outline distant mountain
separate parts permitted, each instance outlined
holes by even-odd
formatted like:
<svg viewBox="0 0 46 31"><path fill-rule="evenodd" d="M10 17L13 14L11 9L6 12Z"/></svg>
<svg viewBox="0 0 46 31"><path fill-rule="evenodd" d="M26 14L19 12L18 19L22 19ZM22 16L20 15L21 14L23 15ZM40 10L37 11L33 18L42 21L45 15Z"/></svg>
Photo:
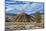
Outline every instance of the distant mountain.
<svg viewBox="0 0 46 31"><path fill-rule="evenodd" d="M16 16L18 14L10 13L5 13L5 15L10 16ZM31 14L29 15L35 15L35 13ZM44 13L41 13L41 15L44 15Z"/></svg>
<svg viewBox="0 0 46 31"><path fill-rule="evenodd" d="M31 14L29 15L35 15L35 13ZM41 15L44 15L44 13L41 13Z"/></svg>
<svg viewBox="0 0 46 31"><path fill-rule="evenodd" d="M10 13L5 13L5 15L10 16L16 16L18 14Z"/></svg>

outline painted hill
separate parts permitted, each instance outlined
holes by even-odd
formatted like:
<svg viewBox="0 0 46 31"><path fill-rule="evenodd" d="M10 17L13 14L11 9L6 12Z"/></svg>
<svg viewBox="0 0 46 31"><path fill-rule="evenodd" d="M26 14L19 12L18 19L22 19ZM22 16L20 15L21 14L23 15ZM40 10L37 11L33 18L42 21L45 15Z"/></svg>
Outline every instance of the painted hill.
<svg viewBox="0 0 46 31"><path fill-rule="evenodd" d="M5 20L8 21L6 20L11 21L22 22L29 22L33 21L33 18L32 20L33 16L28 15L24 13L23 13L21 14L20 14L16 16L9 16L8 19Z"/></svg>

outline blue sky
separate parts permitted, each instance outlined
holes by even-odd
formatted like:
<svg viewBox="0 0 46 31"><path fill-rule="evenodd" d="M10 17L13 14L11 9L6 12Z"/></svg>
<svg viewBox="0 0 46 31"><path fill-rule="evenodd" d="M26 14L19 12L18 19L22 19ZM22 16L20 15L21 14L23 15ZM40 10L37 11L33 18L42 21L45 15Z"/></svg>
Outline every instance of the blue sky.
<svg viewBox="0 0 46 31"><path fill-rule="evenodd" d="M31 2L21 1L10 0L6 0L6 13L10 13L19 14L19 13L24 11L25 13L30 14L37 12L35 11L40 11L40 13L43 13L44 7L43 8L44 4L42 3Z"/></svg>

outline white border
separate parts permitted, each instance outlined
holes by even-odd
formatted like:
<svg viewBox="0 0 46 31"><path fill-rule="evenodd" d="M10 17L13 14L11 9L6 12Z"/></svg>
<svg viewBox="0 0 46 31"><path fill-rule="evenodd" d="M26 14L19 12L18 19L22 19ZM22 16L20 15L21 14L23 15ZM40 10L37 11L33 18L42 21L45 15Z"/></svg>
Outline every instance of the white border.
<svg viewBox="0 0 46 31"><path fill-rule="evenodd" d="M5 31L5 0L0 0L0 31ZM42 2L46 3L46 0L18 0L19 1L26 1L37 2ZM23 31L46 31L46 27L44 29L38 29L26 30L20 30ZM45 14L44 13L45 24L44 22L45 26L46 26L46 9L44 10ZM45 3L44 7L45 6L44 8L46 8L46 5ZM17 1L17 0L16 0L16 1Z"/></svg>
<svg viewBox="0 0 46 31"><path fill-rule="evenodd" d="M4 17L5 19L4 15L5 17L4 13L5 15L4 10L4 0L0 0L0 31L4 31L5 27L5 22Z"/></svg>

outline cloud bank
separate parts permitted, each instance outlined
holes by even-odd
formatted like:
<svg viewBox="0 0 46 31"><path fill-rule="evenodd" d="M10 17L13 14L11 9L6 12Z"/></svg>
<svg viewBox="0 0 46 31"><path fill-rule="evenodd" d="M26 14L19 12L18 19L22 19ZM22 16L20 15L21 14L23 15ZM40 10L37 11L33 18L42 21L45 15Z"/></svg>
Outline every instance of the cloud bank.
<svg viewBox="0 0 46 31"><path fill-rule="evenodd" d="M20 12L24 12L28 14L36 13L34 12L36 11L40 11L42 14L44 9L44 4L42 3L30 2L18 1L11 0L13 1L9 0L6 0L6 13L10 13L19 14Z"/></svg>

